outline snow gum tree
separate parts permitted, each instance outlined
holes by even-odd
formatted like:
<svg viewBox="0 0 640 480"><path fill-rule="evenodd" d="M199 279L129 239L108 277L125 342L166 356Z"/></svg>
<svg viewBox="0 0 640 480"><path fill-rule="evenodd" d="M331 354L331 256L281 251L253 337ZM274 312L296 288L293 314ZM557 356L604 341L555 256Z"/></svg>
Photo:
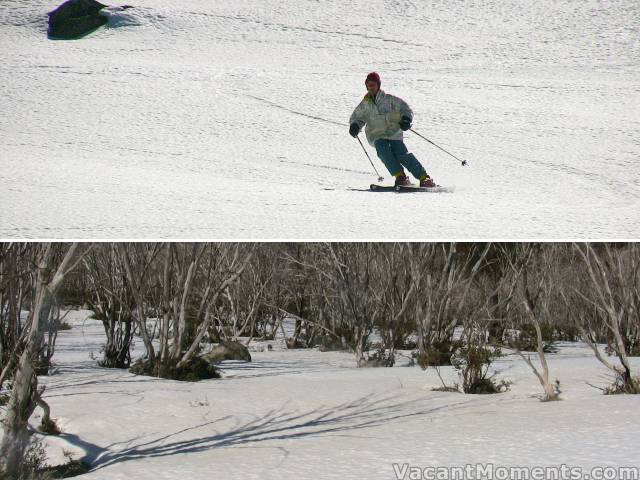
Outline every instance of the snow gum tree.
<svg viewBox="0 0 640 480"><path fill-rule="evenodd" d="M556 286L557 276L553 275L559 259L557 253L559 247L552 245L544 245L532 243L523 243L512 246L508 252L504 252L509 261L511 268L511 279L506 280L513 282L515 288L511 288L519 319L512 323L515 328L521 327L524 323L532 325L535 331L535 339L536 353L539 365L534 364L529 354L522 352L517 343L513 345L516 351L531 369L540 383L544 392L543 401L550 401L559 399L557 390L550 380L550 371L546 356L541 324L545 320L549 320L549 315L552 293Z"/></svg>
<svg viewBox="0 0 640 480"><path fill-rule="evenodd" d="M584 277L565 288L564 298L585 342L589 345L597 359L614 374L615 384L605 391L612 393L640 393L640 380L633 374L629 358L629 344L634 341L640 320L639 314L640 262L640 250L637 244L625 245L574 243L573 250L577 259L582 263ZM598 344L599 337L605 340L610 351L617 357L618 364L611 362L600 350ZM594 310L595 315L585 315L581 313Z"/></svg>
<svg viewBox="0 0 640 480"><path fill-rule="evenodd" d="M366 364L365 352L368 348L368 340L376 323L383 311L379 288L379 278L377 277L375 247L372 243L354 243L352 244L327 244L328 267L326 271L329 276L338 300L337 306L344 325L351 335L351 343L356 359L356 365L361 366Z"/></svg>
<svg viewBox="0 0 640 480"><path fill-rule="evenodd" d="M250 263L255 246L251 244L188 244L166 243L162 244L119 244L117 248L122 263L133 301L133 316L146 348L146 357L141 368L144 373L162 377L176 377L176 370L184 369L200 350L200 344L214 321L216 310L222 295L228 295L230 287L236 282ZM157 337L157 350L152 341Z"/></svg>
<svg viewBox="0 0 640 480"><path fill-rule="evenodd" d="M418 353L425 356L434 345L443 345L451 343L456 326L462 323L461 313L469 299L469 295L475 279L483 266L490 245L445 243L417 243L409 245L409 253L406 260L410 265L410 274L415 296L412 306L417 325Z"/></svg>
<svg viewBox="0 0 640 480"><path fill-rule="evenodd" d="M0 248L0 389L4 385L4 381L13 375L15 368L16 361L24 344L24 337L29 330L23 328L22 311L27 308L32 289L32 270L27 266L32 254L32 248L26 244L12 243L1 243Z"/></svg>
<svg viewBox="0 0 640 480"><path fill-rule="evenodd" d="M92 247L78 244L59 244L44 243L32 244L28 248L32 254L30 267L33 278L33 287L28 316L24 328L24 346L17 359L10 397L3 423L4 436L0 445L0 477L16 478L28 443L27 423L36 406L40 404L45 410L45 415L49 413L48 405L41 399L42 389L38 389L36 366L44 341L44 333L51 314L55 306L55 295L68 274L75 268L82 257Z"/></svg>
<svg viewBox="0 0 640 480"><path fill-rule="evenodd" d="M131 362L130 349L134 336L134 324L132 312L133 300L122 263L115 244L103 244L95 247L92 252L83 259L84 269L88 294L87 302L89 307L94 311L95 318L102 321L106 337L103 358L100 362L101 366L112 368L128 368Z"/></svg>

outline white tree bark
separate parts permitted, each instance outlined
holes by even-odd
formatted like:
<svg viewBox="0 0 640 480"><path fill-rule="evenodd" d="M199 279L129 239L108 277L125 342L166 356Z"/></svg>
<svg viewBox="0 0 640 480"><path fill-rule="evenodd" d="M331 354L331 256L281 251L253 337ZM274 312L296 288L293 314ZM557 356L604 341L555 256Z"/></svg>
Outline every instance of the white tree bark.
<svg viewBox="0 0 640 480"><path fill-rule="evenodd" d="M622 323L624 317L632 315L634 310L634 284L625 277L623 261L619 253L612 251L610 245L604 244L604 254L607 260L606 265L601 257L594 249L592 245L587 243L583 245L574 244L574 248L580 256L587 270L594 298L590 298L584 294L580 294L591 301L602 311L606 326L613 338L613 347L621 365L617 366L610 363L601 355L595 342L592 338L591 332L580 326L583 333L583 338L590 346L599 360L606 366L618 375L625 384L631 385L634 381L630 364L622 336Z"/></svg>
<svg viewBox="0 0 640 480"><path fill-rule="evenodd" d="M43 340L44 328L54 301L54 295L66 276L77 264L88 250L87 248L73 264L79 245L75 243L67 248L64 256L57 269L52 274L57 248L50 244L41 244L37 264L37 276L34 298L29 316L30 324L25 347L18 361L6 415L3 421L4 436L0 445L0 476L15 478L28 443L27 422L40 398L37 389L37 378L34 366Z"/></svg>

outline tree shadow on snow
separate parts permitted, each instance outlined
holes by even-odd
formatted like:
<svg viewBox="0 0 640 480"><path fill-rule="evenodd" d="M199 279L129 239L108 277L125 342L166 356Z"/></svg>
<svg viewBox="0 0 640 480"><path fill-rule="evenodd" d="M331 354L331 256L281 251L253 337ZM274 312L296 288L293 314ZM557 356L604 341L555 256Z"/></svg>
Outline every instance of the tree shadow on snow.
<svg viewBox="0 0 640 480"><path fill-rule="evenodd" d="M324 406L303 412L297 410L287 411L286 405L269 411L265 414L243 422L236 416L228 416L187 428L144 442L140 437L124 442L116 443L103 447L87 442L72 434L63 434L59 435L72 444L85 450L86 455L80 460L92 466L92 472L124 461L146 458L164 457L179 454L203 452L211 449L236 446L257 446L266 441L288 440L307 437L345 434L402 420L427 416L442 410L446 411L463 409L469 404L476 403L470 400L430 407L424 404L430 400L425 398L399 402L393 402L394 396L371 395L330 407ZM226 421L234 421L234 425L224 430L211 431L214 424ZM189 438L184 438L187 433L208 428L210 433Z"/></svg>
<svg viewBox="0 0 640 480"><path fill-rule="evenodd" d="M332 367L324 363L314 363L306 362L301 366L288 362L268 360L269 361L259 361L249 362L230 360L232 361L224 361L216 365L223 375L223 379L246 378L263 378L284 375L293 375L311 373L315 371L326 371L327 367Z"/></svg>

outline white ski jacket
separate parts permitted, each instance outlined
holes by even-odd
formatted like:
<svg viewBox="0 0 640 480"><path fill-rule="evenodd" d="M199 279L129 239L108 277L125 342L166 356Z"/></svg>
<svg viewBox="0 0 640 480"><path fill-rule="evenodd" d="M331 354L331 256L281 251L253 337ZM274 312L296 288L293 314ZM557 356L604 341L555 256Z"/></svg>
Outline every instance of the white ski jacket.
<svg viewBox="0 0 640 480"><path fill-rule="evenodd" d="M382 90L379 90L374 100L367 94L354 111L350 119L350 123L357 123L361 129L366 124L365 133L368 141L373 147L376 140L380 139L403 140L403 133L399 125L400 120L403 115L413 119L413 113L407 103L398 97L386 93Z"/></svg>

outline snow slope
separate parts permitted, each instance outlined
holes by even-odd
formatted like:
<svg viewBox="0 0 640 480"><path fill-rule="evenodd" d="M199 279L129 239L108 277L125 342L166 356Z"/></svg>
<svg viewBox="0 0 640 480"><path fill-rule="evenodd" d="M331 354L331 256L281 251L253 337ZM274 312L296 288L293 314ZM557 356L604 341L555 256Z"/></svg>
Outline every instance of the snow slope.
<svg viewBox="0 0 640 480"><path fill-rule="evenodd" d="M111 13L109 26L79 41L51 41L46 38L46 13L58 4L48 0L3 0L0 5L0 238L216 238L225 239L410 238L637 238L640 228L640 74L640 4L634 0L607 2L569 0L454 2L396 0L344 1L138 0L134 9ZM455 194L421 195L376 194L346 190L367 186L376 178L359 145L347 133L349 115L364 93L363 78L372 69L381 73L385 90L405 98L415 110L415 129L470 162L467 169L411 133L406 142L440 184L455 187Z"/></svg>
<svg viewBox="0 0 640 480"><path fill-rule="evenodd" d="M273 351L252 351L253 363L223 362L224 379L187 383L135 376L124 371L99 368L90 356L98 357L104 338L99 321L86 319L88 312L72 312L68 319L74 328L60 332L55 360L56 374L40 380L47 384L46 398L65 433L59 437L46 437L51 462L61 461L63 448L95 465L83 479L261 479L285 480L318 478L337 479L395 479L392 463L408 463L419 467L493 463L497 466L570 466L583 468L629 466L639 467L640 449L636 438L640 417L635 396L605 396L585 382L601 387L609 382L602 367L584 345L566 344L548 359L552 375L561 381L563 402L540 403L536 397L541 391L533 374L517 356L507 356L497 363L500 377L514 382L509 392L495 395L467 395L432 391L439 383L434 371L398 365L393 368L357 369L350 353L282 349L277 341ZM454 380L451 368L442 368L444 378ZM640 367L640 359L633 358L633 366Z"/></svg>

